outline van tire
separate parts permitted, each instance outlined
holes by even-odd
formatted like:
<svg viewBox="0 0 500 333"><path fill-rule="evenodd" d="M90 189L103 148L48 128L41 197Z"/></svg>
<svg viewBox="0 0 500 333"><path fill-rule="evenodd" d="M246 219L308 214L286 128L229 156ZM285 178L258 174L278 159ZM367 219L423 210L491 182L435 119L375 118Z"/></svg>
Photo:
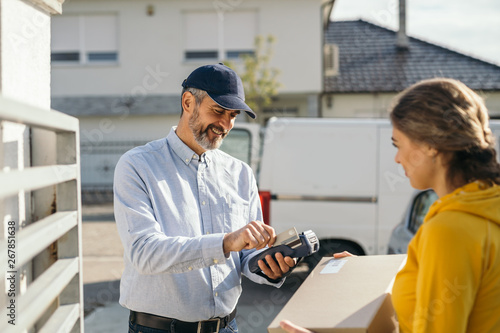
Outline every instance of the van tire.
<svg viewBox="0 0 500 333"><path fill-rule="evenodd" d="M354 255L363 255L365 254L359 245L353 242L342 240L320 240L320 249L314 254L304 258L303 262L308 264L310 272L323 257L332 257L334 253L338 253L340 252L347 251Z"/></svg>

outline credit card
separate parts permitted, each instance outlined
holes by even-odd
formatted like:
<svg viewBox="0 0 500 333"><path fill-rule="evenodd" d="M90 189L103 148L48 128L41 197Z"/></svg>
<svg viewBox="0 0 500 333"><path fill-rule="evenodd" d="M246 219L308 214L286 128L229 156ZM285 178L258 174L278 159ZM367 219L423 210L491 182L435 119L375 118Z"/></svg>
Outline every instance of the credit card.
<svg viewBox="0 0 500 333"><path fill-rule="evenodd" d="M298 233L295 227L293 227L277 235L277 238L273 246L286 245L292 248L296 246L301 244L300 238Z"/></svg>

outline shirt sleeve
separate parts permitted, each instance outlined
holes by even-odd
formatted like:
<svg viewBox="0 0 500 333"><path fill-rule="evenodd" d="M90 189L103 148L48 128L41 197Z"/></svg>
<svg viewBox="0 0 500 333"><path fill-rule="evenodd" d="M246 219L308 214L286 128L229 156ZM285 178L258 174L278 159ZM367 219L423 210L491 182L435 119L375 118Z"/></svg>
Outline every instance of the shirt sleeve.
<svg viewBox="0 0 500 333"><path fill-rule="evenodd" d="M261 284L265 284L274 286L278 288L284 283L285 279L283 278L276 282L271 282L265 278L257 274L250 272L249 265L250 259L266 249L260 250L242 250L240 253L240 260L242 269L242 273L253 282ZM261 203L257 185L252 173L250 173L251 176L249 181L252 183L252 189L250 197L250 209L249 222L257 220L261 221L263 220Z"/></svg>
<svg viewBox="0 0 500 333"><path fill-rule="evenodd" d="M451 214L441 213L438 220L430 221L422 226L423 230L420 236L420 241L415 249L418 257L418 271L416 291L416 302L412 328L414 333L453 332L466 332L469 313L473 305L480 278L478 266L481 262L481 253L480 246L471 234L461 228L458 214Z"/></svg>
<svg viewBox="0 0 500 333"><path fill-rule="evenodd" d="M134 155L126 154L119 161L115 169L114 188L114 204L115 218L124 249L124 254L136 270L141 274L180 273L213 265L226 263L226 259L223 252L223 234L215 234L192 237L169 237L162 230L156 219L149 196L150 192L142 178L140 170L136 167L141 165L140 161L134 161Z"/></svg>

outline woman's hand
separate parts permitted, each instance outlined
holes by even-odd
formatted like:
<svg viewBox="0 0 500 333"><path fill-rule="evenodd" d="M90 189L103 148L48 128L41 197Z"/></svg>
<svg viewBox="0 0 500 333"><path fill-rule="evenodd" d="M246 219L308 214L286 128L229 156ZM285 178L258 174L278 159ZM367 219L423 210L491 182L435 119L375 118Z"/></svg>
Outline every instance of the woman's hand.
<svg viewBox="0 0 500 333"><path fill-rule="evenodd" d="M354 255L347 251L345 251L338 253L334 253L333 256L335 259L347 257L355 256L357 255Z"/></svg>
<svg viewBox="0 0 500 333"><path fill-rule="evenodd" d="M286 332L293 333L313 333L313 332L304 328L298 326L294 324L287 320L284 320L280 322L281 329L282 327Z"/></svg>

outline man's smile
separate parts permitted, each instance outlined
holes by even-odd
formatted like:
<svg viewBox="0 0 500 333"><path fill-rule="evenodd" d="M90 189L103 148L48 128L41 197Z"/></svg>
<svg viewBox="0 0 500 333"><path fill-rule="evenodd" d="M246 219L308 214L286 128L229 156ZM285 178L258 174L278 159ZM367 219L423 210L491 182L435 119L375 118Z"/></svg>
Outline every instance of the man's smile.
<svg viewBox="0 0 500 333"><path fill-rule="evenodd" d="M227 135L228 131L221 128L217 127L213 125L210 125L209 128L212 132L218 136L223 136Z"/></svg>

